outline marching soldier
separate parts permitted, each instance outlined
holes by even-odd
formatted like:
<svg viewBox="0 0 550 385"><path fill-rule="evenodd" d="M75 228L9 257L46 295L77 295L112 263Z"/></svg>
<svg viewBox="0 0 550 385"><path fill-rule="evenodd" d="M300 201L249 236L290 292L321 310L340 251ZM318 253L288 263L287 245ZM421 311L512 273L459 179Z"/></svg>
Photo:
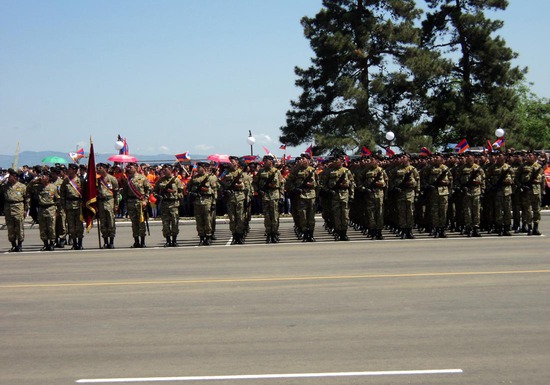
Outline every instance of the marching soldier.
<svg viewBox="0 0 550 385"><path fill-rule="evenodd" d="M212 227L212 206L215 205L214 201L216 185L212 180L211 175L208 171L210 163L200 162L196 164L196 172L192 177L187 186L194 209L194 214L197 232L200 238L199 245L208 246L211 244Z"/></svg>
<svg viewBox="0 0 550 385"><path fill-rule="evenodd" d="M486 202L492 206L493 222L499 235L509 236L513 235L510 233L512 205L512 186L515 178L513 168L507 163L504 154L497 154L494 165L488 169L488 175L486 176L487 190L492 191L492 198L491 202Z"/></svg>
<svg viewBox="0 0 550 385"><path fill-rule="evenodd" d="M308 154L304 154L296 159L296 164L286 179L286 187L292 198L292 206L297 229L301 234L303 242L314 242L315 219L316 207L316 190L318 186L318 179L316 171L310 164L310 158Z"/></svg>
<svg viewBox="0 0 550 385"><path fill-rule="evenodd" d="M479 231L480 223L480 212L481 208L480 201L481 194L485 191L485 173L481 166L476 163L472 154L467 154L463 166L457 172L458 180L455 182L460 186L463 193L462 212L463 212L464 234L470 237L482 237Z"/></svg>
<svg viewBox="0 0 550 385"><path fill-rule="evenodd" d="M37 202L37 216L39 227L40 237L44 244L43 250L50 251L54 251L54 244L56 236L55 228L57 204L60 199L60 195L56 186L50 183L50 170L44 170L39 178L40 183L34 183L29 185L27 191L29 191L36 196Z"/></svg>
<svg viewBox="0 0 550 385"><path fill-rule="evenodd" d="M388 176L384 169L379 165L379 161L373 157L367 159L365 172L363 175L363 182L359 189L363 194L365 201L365 207L366 223L369 235L372 239L383 240L382 230L384 225L384 201L388 185Z"/></svg>
<svg viewBox="0 0 550 385"><path fill-rule="evenodd" d="M449 194L452 188L452 176L451 171L447 165L443 164L443 158L439 155L434 155L431 166L428 166L426 173L426 184L425 188L428 194L428 207L430 211L430 215L432 227L434 233L434 237L446 238L445 228L447 224L447 217L449 198Z"/></svg>
<svg viewBox="0 0 550 385"><path fill-rule="evenodd" d="M535 154L531 153L526 155L526 161L519 171L518 180L520 184L522 210L523 220L527 223L528 229L527 235L541 235L539 228L539 223L541 219L541 207L542 195L545 191L545 178L543 166L538 162Z"/></svg>
<svg viewBox="0 0 550 385"><path fill-rule="evenodd" d="M119 188L117 179L108 173L109 165L102 163L96 165L97 179L97 190L98 212L100 223L100 228L104 244L103 248L110 249L114 249L114 240L116 233L116 229L115 214L118 209L119 195Z"/></svg>
<svg viewBox="0 0 550 385"><path fill-rule="evenodd" d="M393 170L393 174L391 178L392 188L396 195L397 206L398 222L401 232L401 239L411 239L415 238L412 233L412 229L414 225L414 205L415 199L420 190L420 177L416 168L410 164L410 158L406 155L401 157L397 167Z"/></svg>
<svg viewBox="0 0 550 385"><path fill-rule="evenodd" d="M66 213L64 208L62 205L60 200L57 205L56 222L56 239L55 248L64 248L67 241L66 237L67 233L66 217ZM51 167L51 183L57 186L58 192L60 192L63 181L66 177L66 174L61 167ZM72 245L72 239L71 242Z"/></svg>
<svg viewBox="0 0 550 385"><path fill-rule="evenodd" d="M132 233L134 240L133 248L146 248L145 242L147 219L148 214L147 209L148 199L151 192L151 187L146 177L142 174L138 173L138 167L136 163L127 163L126 170L127 177L122 179L122 194L127 206L127 212L132 224Z"/></svg>
<svg viewBox="0 0 550 385"><path fill-rule="evenodd" d="M220 177L221 188L223 196L227 209L227 213L230 221L229 225L233 238L232 244L244 244L245 220L245 214L244 205L246 196L245 187L245 182L243 172L239 166L239 158L235 156L229 156L230 162L227 169Z"/></svg>
<svg viewBox="0 0 550 385"><path fill-rule="evenodd" d="M262 200L262 205L264 216L264 224L266 235L266 243L279 243L279 204L284 198L284 180L279 170L274 165L274 157L266 154L263 158L263 168L258 171L254 178L254 182L253 187L259 194Z"/></svg>
<svg viewBox="0 0 550 385"><path fill-rule="evenodd" d="M68 229L68 233L72 240L73 245L71 249L78 250L82 250L83 248L82 244L84 233L83 215L82 208L86 185L84 179L77 174L78 170L78 165L74 164L69 164L67 176L62 182L59 191L61 199L61 204L66 214Z"/></svg>
<svg viewBox="0 0 550 385"><path fill-rule="evenodd" d="M332 162L325 177L320 179L320 186L324 194L328 199L328 203L331 207L332 218L331 219L334 226L335 235L335 239L341 241L348 241L347 230L349 219L349 203L353 200L355 187L353 177L349 169L343 167L343 156L337 155L332 158Z"/></svg>
<svg viewBox="0 0 550 385"><path fill-rule="evenodd" d="M211 233L210 240L216 240L215 232L216 230L216 218L217 202L219 195L220 188L220 184L217 176L216 175L216 167L214 163L211 163L207 171L211 186L213 194L212 199L212 204L210 209L211 211Z"/></svg>
<svg viewBox="0 0 550 385"><path fill-rule="evenodd" d="M11 252L21 252L24 239L24 222L30 201L25 185L18 181L18 173L11 167L8 171L7 179L2 181L0 188L2 199L3 197L5 219L8 232L8 239L12 244Z"/></svg>
<svg viewBox="0 0 550 385"><path fill-rule="evenodd" d="M179 233L179 209L180 203L183 197L183 186L181 182L173 173L171 164L164 164L162 168L163 175L156 183L153 192L159 201L161 208L161 215L163 236L166 240L165 247L177 247L177 237Z"/></svg>

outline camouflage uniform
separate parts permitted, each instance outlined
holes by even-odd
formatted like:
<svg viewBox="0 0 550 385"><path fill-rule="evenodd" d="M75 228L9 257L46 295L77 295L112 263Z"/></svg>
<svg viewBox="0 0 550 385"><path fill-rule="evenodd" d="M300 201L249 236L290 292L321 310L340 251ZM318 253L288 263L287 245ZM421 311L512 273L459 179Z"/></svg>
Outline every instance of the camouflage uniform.
<svg viewBox="0 0 550 385"><path fill-rule="evenodd" d="M480 197L485 188L485 173L481 166L473 162L473 159L463 164L457 172L457 178L456 183L460 186L463 193L463 197L462 208L463 212L464 234L468 236L480 237L479 229L480 221ZM471 158L472 154L467 156Z"/></svg>
<svg viewBox="0 0 550 385"><path fill-rule="evenodd" d="M217 201L219 196L220 184L218 179L216 175L211 170L207 173L210 181L210 185L212 189L213 196L212 197L212 204L210 209L211 213L210 212L211 222L211 231L210 240L216 240L215 234L216 228Z"/></svg>
<svg viewBox="0 0 550 385"><path fill-rule="evenodd" d="M119 197L119 188L117 179L113 176L107 173L104 177L99 175L97 177L97 189L98 213L100 221L100 228L104 243L104 248L113 249L114 247L114 238L116 234L116 230L115 213L118 207Z"/></svg>
<svg viewBox="0 0 550 385"><path fill-rule="evenodd" d="M56 214L56 208L60 197L57 187L49 182L49 176L43 176L43 181L46 177L48 182L34 183L31 188L37 199L38 209L38 220L40 237L44 244L44 250L50 251L54 250L54 243L56 236L55 230Z"/></svg>
<svg viewBox="0 0 550 385"><path fill-rule="evenodd" d="M313 167L309 166L307 158L304 160L298 160L299 164L295 166L287 177L285 184L287 190L290 194L292 198L292 202L295 224L302 237L302 241L309 242L314 241L315 220L316 206L316 190L318 186L318 179L316 171Z"/></svg>
<svg viewBox="0 0 550 385"><path fill-rule="evenodd" d="M66 212L60 200L57 205L56 220L56 247L60 248L64 248L67 241L66 239L67 233L67 223ZM56 179L54 170L52 173L52 179L51 183L55 185L60 193L61 188L64 178L58 175Z"/></svg>
<svg viewBox="0 0 550 385"><path fill-rule="evenodd" d="M10 169L10 175L6 181L4 181L0 187L1 194L3 198L5 220L8 232L8 239L12 245L12 249L9 251L21 252L24 239L24 221L26 214L26 212L30 202L25 185L17 180L17 175L14 171Z"/></svg>
<svg viewBox="0 0 550 385"><path fill-rule="evenodd" d="M401 238L414 238L412 231L414 224L414 203L417 195L420 191L420 177L416 168L408 163L408 159L405 158L399 166L393 170L393 173L390 178L392 190L396 193L397 206L398 224L401 230Z"/></svg>
<svg viewBox="0 0 550 385"><path fill-rule="evenodd" d="M538 227L541 219L541 208L542 194L545 190L545 181L544 168L536 161L536 157L529 153L527 162L521 168L519 172L518 179L520 184L523 221L528 224L528 235L541 235Z"/></svg>
<svg viewBox="0 0 550 385"><path fill-rule="evenodd" d="M446 238L445 229L447 222L448 201L449 193L452 188L452 176L451 171L448 166L436 162L433 166L427 168L426 179L426 186L428 193L428 206L431 212L430 214L431 222L434 231L434 235L437 237Z"/></svg>
<svg viewBox="0 0 550 385"><path fill-rule="evenodd" d="M345 241L349 240L347 234L347 230L349 219L349 203L354 199L355 186L353 176L349 170L341 165L343 160L341 157L336 157L327 172L326 177L320 180L320 186L324 195L331 199L327 203L331 206L332 220L334 225L335 237L336 240Z"/></svg>
<svg viewBox="0 0 550 385"><path fill-rule="evenodd" d="M137 173L137 166L132 165L127 166L128 176L121 180L122 194L123 198L126 203L129 217L132 224L132 233L134 240L133 248L141 248L145 247L146 226L147 206L148 199L151 192L151 187L147 178L142 174ZM134 171L130 170L134 167Z"/></svg>
<svg viewBox="0 0 550 385"><path fill-rule="evenodd" d="M491 205L491 210L493 217L493 222L499 235L503 235L510 236L511 216L512 204L511 206L512 190L512 186L515 179L513 169L509 164L504 163L504 155L499 155L496 162L488 171L486 175L486 189L491 191L493 199L486 204Z"/></svg>
<svg viewBox="0 0 550 385"><path fill-rule="evenodd" d="M212 224L212 205L214 204L215 188L210 174L205 172L209 164L203 164L198 166L200 171L190 179L187 187L194 206L194 213L197 232L200 238L199 245L207 246L211 244Z"/></svg>
<svg viewBox="0 0 550 385"><path fill-rule="evenodd" d="M85 193L84 191L86 187L85 182L81 177L75 176L71 179L69 176L63 180L59 191L61 199L61 204L66 213L68 229L68 233L73 242L73 249L78 250L82 250L82 242L84 234L84 227L82 206Z"/></svg>
<svg viewBox="0 0 550 385"><path fill-rule="evenodd" d="M243 172L238 166L238 157L231 157L232 168L226 170L220 180L222 194L227 208L227 213L230 222L229 225L233 238L233 244L240 244L244 243L245 221L245 214L244 205L247 194L245 190L245 184Z"/></svg>
<svg viewBox="0 0 550 385"><path fill-rule="evenodd" d="M367 166L364 175L364 180L360 190L363 194L365 198L365 204L366 224L368 228L369 236L374 239L383 239L382 232L384 224L384 201L388 184L388 174L372 159Z"/></svg>
<svg viewBox="0 0 550 385"><path fill-rule="evenodd" d="M161 205L162 232L166 240L165 247L177 247L177 237L179 233L179 209L180 203L183 197L183 186L180 180L174 175L168 174L170 175L164 175L157 181L153 190L154 193ZM165 170L170 166L165 166L164 170Z"/></svg>
<svg viewBox="0 0 550 385"><path fill-rule="evenodd" d="M266 243L275 243L279 242L279 202L284 199L284 186L285 182L279 170L273 166L273 158L265 155L264 160L264 167L258 171L254 178L253 187L260 195L262 199L262 205L264 217L264 224L266 235Z"/></svg>

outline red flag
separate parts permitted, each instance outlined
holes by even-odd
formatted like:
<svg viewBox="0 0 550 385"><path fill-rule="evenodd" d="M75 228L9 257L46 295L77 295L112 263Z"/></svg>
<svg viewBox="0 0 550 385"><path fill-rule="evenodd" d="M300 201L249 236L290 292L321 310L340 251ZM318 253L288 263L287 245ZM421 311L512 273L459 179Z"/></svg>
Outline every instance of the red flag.
<svg viewBox="0 0 550 385"><path fill-rule="evenodd" d="M305 151L305 153L309 154L311 158L312 156L313 158L313 153L312 144L310 144L310 145Z"/></svg>
<svg viewBox="0 0 550 385"><path fill-rule="evenodd" d="M269 156L270 152L269 149L267 149L264 145L263 148L267 155L268 154Z"/></svg>
<svg viewBox="0 0 550 385"><path fill-rule="evenodd" d="M422 147L420 153L421 156L428 156L432 155L432 152L426 147Z"/></svg>
<svg viewBox="0 0 550 385"><path fill-rule="evenodd" d="M389 147L388 147L384 150L386 151L386 155L389 157L391 157L395 156L395 152Z"/></svg>
<svg viewBox="0 0 550 385"><path fill-rule="evenodd" d="M281 144L279 148L279 149L284 150L286 150L286 144Z"/></svg>
<svg viewBox="0 0 550 385"><path fill-rule="evenodd" d="M488 152L493 152L494 150L490 140L487 140L487 148Z"/></svg>
<svg viewBox="0 0 550 385"><path fill-rule="evenodd" d="M95 217L97 212L97 179L95 163L95 155L94 151L93 142L90 142L90 149L88 161L88 166L85 196L84 203L85 201L84 213L84 217L86 224L86 228L88 232L91 228Z"/></svg>
<svg viewBox="0 0 550 385"><path fill-rule="evenodd" d="M361 150L361 155L364 156L368 156L372 155L371 151L367 148L364 145Z"/></svg>

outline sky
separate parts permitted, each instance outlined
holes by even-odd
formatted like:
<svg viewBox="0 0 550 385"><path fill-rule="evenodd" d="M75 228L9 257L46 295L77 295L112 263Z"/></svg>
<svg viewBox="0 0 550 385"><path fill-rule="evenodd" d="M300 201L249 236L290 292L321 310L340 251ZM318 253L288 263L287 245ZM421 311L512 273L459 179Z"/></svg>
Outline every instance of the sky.
<svg viewBox="0 0 550 385"><path fill-rule="evenodd" d="M322 8L321 0L0 0L0 154L14 154L19 141L21 151L75 151L78 146L88 149L91 136L97 153L115 153L114 144L118 134L127 139L131 154L175 154L185 152L204 155L216 153L246 156L251 150L247 140L250 131L256 141L253 148L254 154L265 154L264 147L276 155L282 155L278 139L292 100L296 99L302 91L295 86L294 66L308 67L313 54L300 23L302 16L313 16ZM550 97L549 51L548 47L550 4L548 0L511 0L508 9L493 16L506 22L499 33L519 56L514 65L530 68L526 79L534 84L532 90L540 97ZM295 148L287 148L287 154L297 155L309 147L307 143Z"/></svg>

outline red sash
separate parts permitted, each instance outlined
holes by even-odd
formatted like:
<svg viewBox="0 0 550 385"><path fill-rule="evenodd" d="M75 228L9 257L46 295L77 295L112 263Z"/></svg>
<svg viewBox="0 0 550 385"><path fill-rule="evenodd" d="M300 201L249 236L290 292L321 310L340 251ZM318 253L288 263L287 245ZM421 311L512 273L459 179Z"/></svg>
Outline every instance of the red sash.
<svg viewBox="0 0 550 385"><path fill-rule="evenodd" d="M73 180L69 178L69 182L70 184L73 188L78 194L79 197L82 197L82 190L78 186Z"/></svg>
<svg viewBox="0 0 550 385"><path fill-rule="evenodd" d="M144 195L139 192L133 183L131 179L132 178L127 178L128 183L129 187L132 192L138 199L142 200L146 197Z"/></svg>

